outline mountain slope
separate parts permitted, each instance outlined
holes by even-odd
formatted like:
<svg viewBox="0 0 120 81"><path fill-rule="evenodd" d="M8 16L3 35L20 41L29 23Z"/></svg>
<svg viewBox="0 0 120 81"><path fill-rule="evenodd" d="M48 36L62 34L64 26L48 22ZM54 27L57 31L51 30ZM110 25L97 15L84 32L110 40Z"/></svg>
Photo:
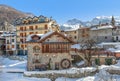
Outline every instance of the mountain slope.
<svg viewBox="0 0 120 81"><path fill-rule="evenodd" d="M5 22L7 22L9 24L13 24L16 19L21 17L25 17L32 16L34 15L30 13L25 13L15 9L11 7L6 5L0 4L0 30L5 29L6 29L5 26Z"/></svg>
<svg viewBox="0 0 120 81"><path fill-rule="evenodd" d="M28 14L17 10L9 6L5 5L0 5L0 22L6 21L12 24L13 23L15 19L22 17L32 16L30 15L32 14Z"/></svg>

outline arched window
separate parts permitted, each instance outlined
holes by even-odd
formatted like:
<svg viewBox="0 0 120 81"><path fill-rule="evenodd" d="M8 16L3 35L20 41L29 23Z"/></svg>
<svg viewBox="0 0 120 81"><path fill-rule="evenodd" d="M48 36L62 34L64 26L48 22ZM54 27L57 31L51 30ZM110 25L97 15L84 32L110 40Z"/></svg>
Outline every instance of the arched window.
<svg viewBox="0 0 120 81"><path fill-rule="evenodd" d="M33 49L34 54L35 53L39 53L40 51L40 47L38 46L34 46Z"/></svg>

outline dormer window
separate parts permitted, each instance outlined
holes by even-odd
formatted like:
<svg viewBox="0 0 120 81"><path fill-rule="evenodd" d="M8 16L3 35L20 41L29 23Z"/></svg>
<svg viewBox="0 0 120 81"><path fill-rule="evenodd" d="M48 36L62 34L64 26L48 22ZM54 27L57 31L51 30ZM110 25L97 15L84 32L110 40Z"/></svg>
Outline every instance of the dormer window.
<svg viewBox="0 0 120 81"><path fill-rule="evenodd" d="M32 38L32 40L36 41L40 39L41 38L37 35L34 35L30 38Z"/></svg>

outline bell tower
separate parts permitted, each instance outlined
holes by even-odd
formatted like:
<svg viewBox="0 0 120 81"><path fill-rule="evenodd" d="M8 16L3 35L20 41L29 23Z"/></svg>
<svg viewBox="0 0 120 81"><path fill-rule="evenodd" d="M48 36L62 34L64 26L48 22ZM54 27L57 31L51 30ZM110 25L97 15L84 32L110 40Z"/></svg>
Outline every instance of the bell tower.
<svg viewBox="0 0 120 81"><path fill-rule="evenodd" d="M112 26L115 26L115 21L114 16L112 16L111 23Z"/></svg>

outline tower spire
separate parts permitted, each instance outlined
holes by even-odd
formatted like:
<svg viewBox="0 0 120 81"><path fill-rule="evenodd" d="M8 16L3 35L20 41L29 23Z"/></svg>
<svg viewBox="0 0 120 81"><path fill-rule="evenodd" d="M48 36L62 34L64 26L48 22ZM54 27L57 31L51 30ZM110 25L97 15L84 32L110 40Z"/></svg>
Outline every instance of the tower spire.
<svg viewBox="0 0 120 81"><path fill-rule="evenodd" d="M115 21L114 16L112 16L111 23L112 26L115 26Z"/></svg>

